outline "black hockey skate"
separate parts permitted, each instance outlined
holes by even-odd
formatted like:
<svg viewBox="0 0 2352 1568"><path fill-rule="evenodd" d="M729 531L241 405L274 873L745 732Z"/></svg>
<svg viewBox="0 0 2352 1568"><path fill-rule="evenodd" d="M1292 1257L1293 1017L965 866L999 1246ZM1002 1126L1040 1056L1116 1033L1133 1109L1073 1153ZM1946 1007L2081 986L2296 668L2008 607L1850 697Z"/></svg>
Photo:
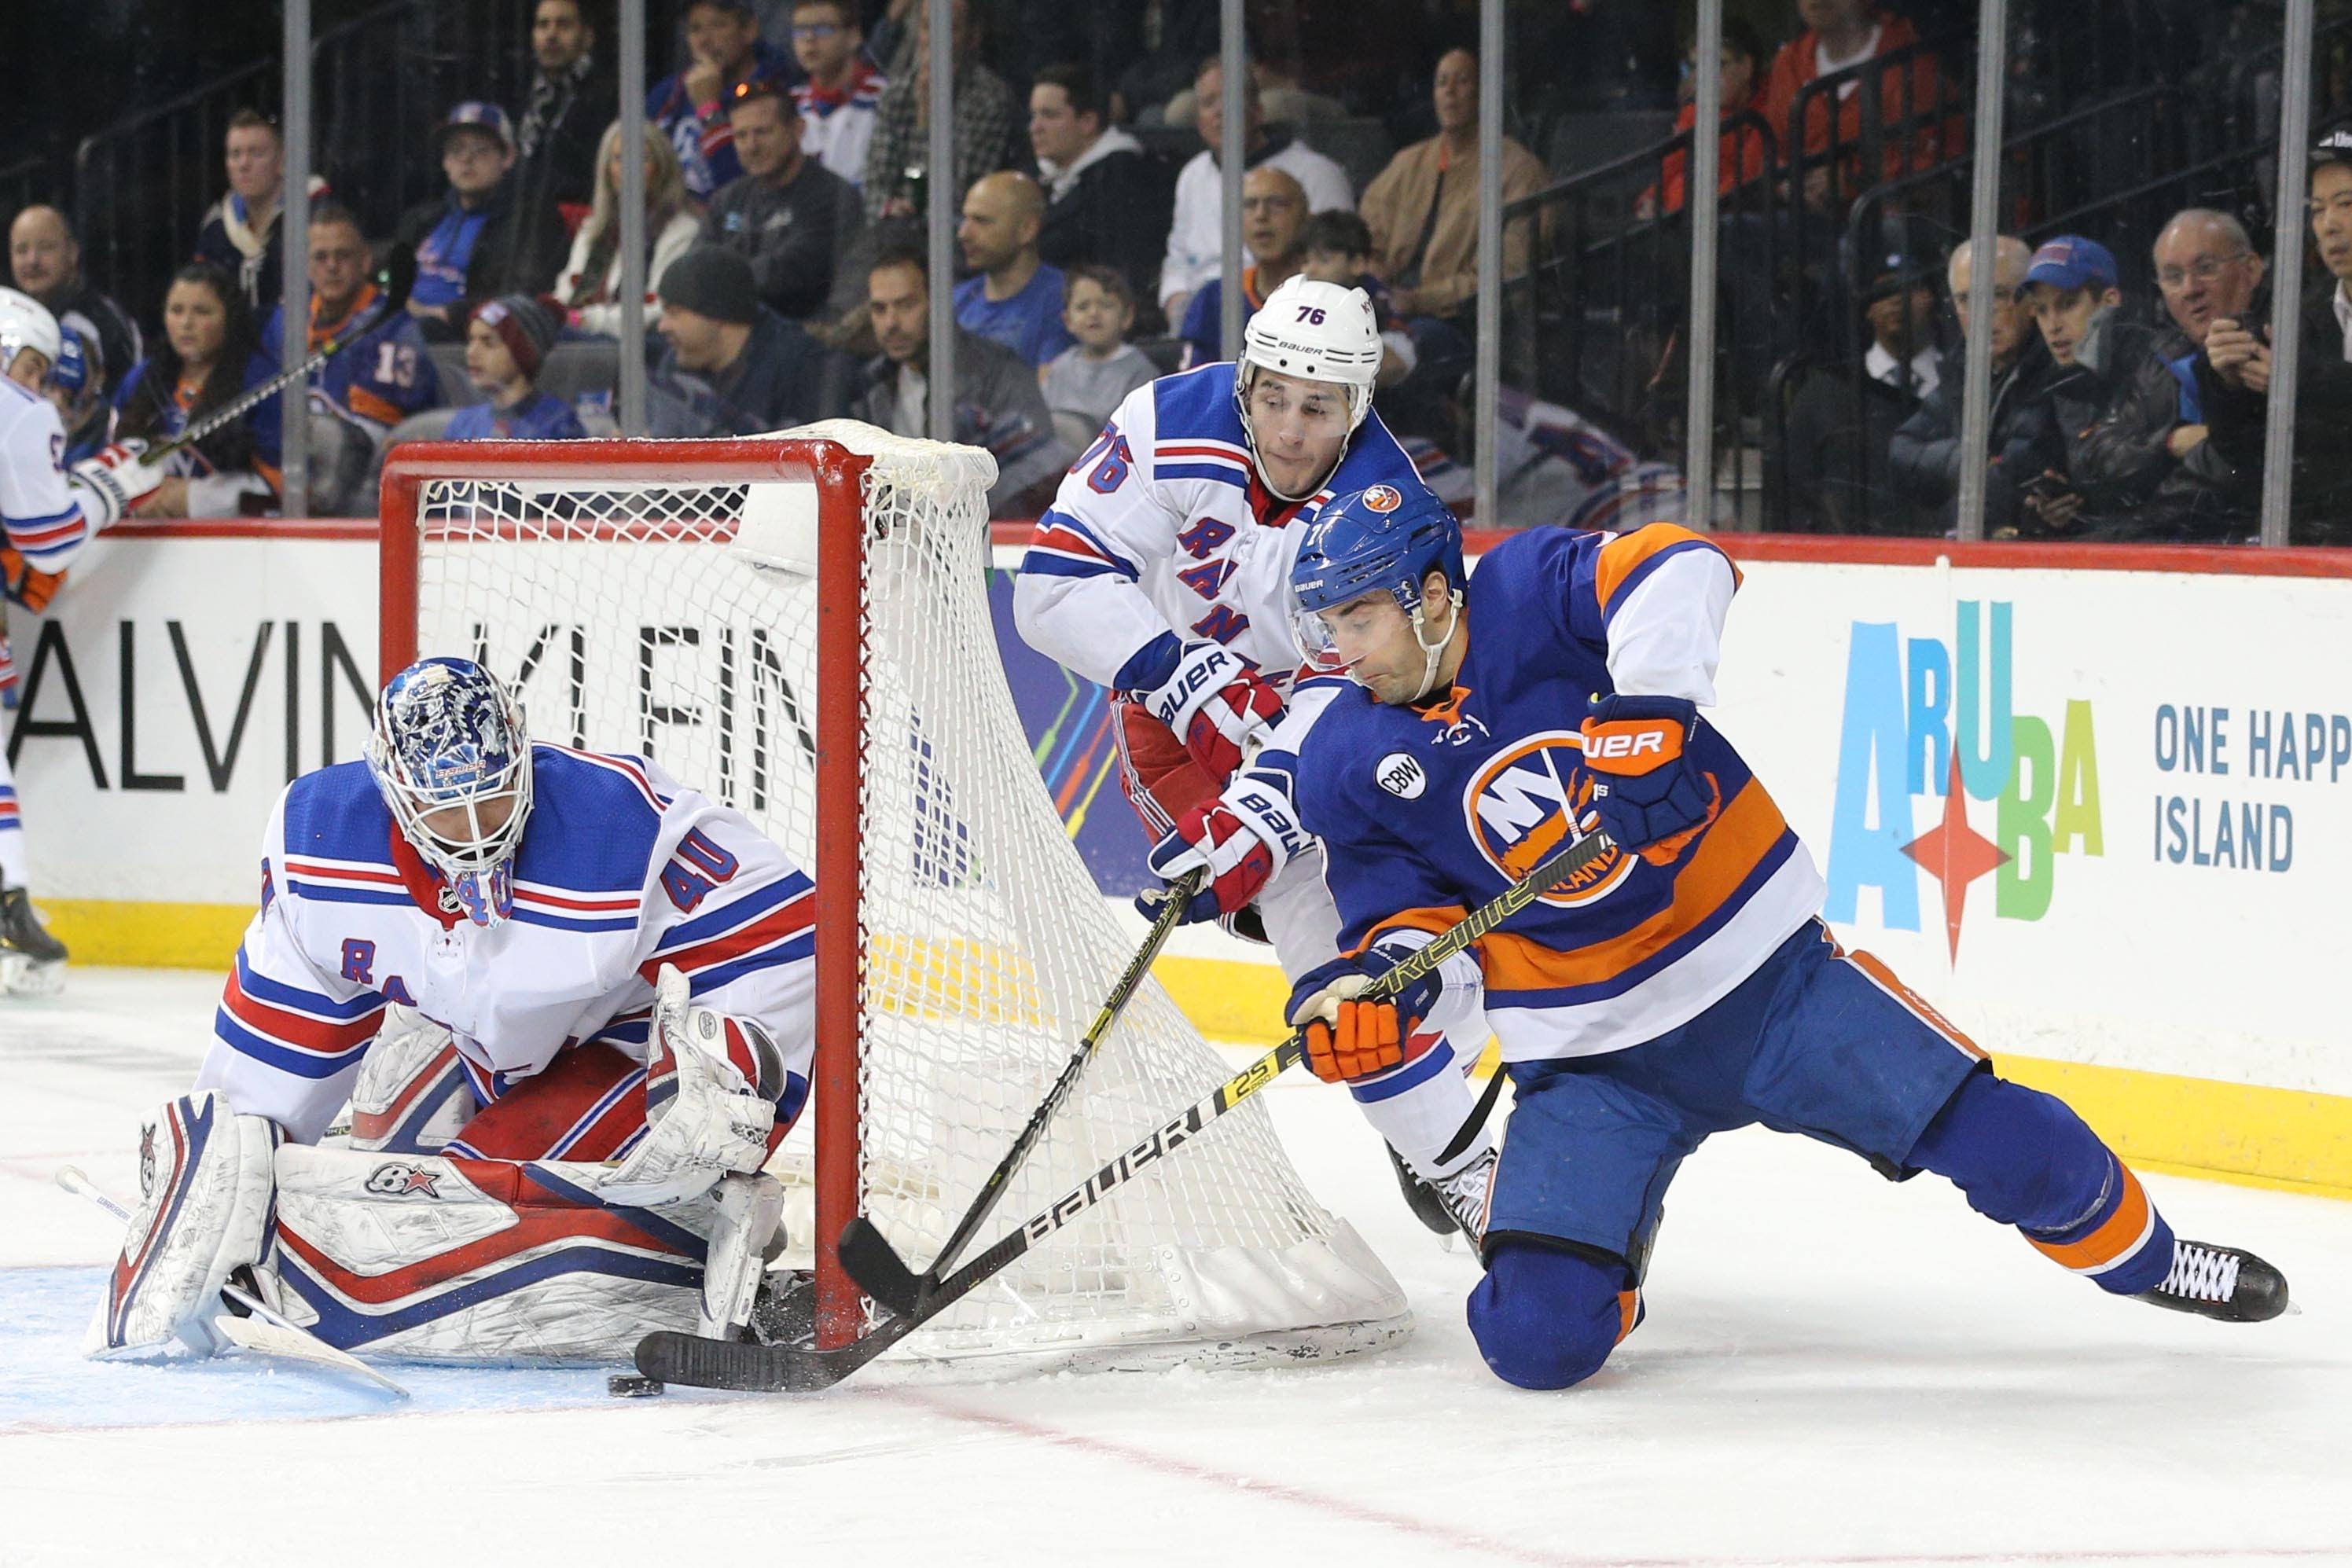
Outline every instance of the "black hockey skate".
<svg viewBox="0 0 2352 1568"><path fill-rule="evenodd" d="M1413 1213L1433 1233L1446 1239L1458 1233L1467 1237L1475 1248L1483 1230L1489 1185L1497 1155L1490 1149L1440 1183L1430 1183L1419 1176L1391 1146L1389 1150L1404 1199Z"/></svg>
<svg viewBox="0 0 2352 1568"><path fill-rule="evenodd" d="M62 984L63 969L68 956L67 947L44 927L31 904L28 889L15 886L0 894L0 991L34 995L52 994Z"/></svg>
<svg viewBox="0 0 2352 1568"><path fill-rule="evenodd" d="M2157 1305L2220 1321L2247 1322L2267 1321L2286 1312L2289 1302L2288 1285L2279 1270L2263 1260L2242 1249L2176 1239L2170 1269L2162 1283L2135 1298Z"/></svg>

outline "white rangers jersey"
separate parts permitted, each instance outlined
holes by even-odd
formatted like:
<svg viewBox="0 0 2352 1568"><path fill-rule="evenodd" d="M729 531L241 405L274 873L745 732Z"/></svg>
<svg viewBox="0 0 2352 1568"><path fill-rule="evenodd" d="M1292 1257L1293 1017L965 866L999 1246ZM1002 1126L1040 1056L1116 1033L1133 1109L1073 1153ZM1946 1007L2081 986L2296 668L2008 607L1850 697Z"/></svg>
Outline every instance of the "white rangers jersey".
<svg viewBox="0 0 2352 1568"><path fill-rule="evenodd" d="M1303 502L1286 503L1265 488L1251 457L1234 393L1236 365L1227 361L1158 380L1130 393L1060 485L1054 506L1039 518L1014 591L1015 621L1025 641L1071 670L1115 690L1128 690L1170 642L1216 641L1253 664L1265 679L1286 691L1301 658L1292 626L1289 574L1307 522L1333 497L1386 483L1408 496L1426 492L1412 461L1374 412L1355 433L1341 461L1321 490Z"/></svg>
<svg viewBox="0 0 2352 1568"><path fill-rule="evenodd" d="M57 410L47 398L0 376L0 527L5 527L5 543L24 557L35 570L51 574L63 572L94 533L71 481L60 465L66 439Z"/></svg>
<svg viewBox="0 0 2352 1568"><path fill-rule="evenodd" d="M678 784L649 761L534 745L532 807L513 861L513 916L492 927L470 923L396 827L364 763L342 763L299 778L280 797L265 834L261 904L236 957L196 1087L221 1089L238 1112L269 1116L299 1142L315 1142L344 1099L391 1001L412 1007L449 1030L478 1100L488 1105L511 1082L542 1071L564 1048L594 1040L645 1060L654 983L665 963L687 975L696 1003L763 1025L789 1069L777 1125L796 1117L806 1097L812 1046L814 894L812 882L740 814Z"/></svg>

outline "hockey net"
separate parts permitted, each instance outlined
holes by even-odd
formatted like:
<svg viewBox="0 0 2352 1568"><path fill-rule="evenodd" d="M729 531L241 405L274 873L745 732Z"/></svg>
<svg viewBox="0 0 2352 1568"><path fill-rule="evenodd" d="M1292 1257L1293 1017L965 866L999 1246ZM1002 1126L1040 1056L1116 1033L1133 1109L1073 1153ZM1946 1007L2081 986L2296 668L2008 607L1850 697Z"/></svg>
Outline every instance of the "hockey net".
<svg viewBox="0 0 2352 1568"><path fill-rule="evenodd" d="M817 878L817 1069L811 1107L771 1166L793 1190L788 1228L818 1277L820 1339L837 1344L870 1321L830 1247L852 1214L868 1214L915 1267L927 1266L1046 1091L1134 950L1076 852L1040 779L1003 672L988 607L987 455L834 421L767 438L702 442L491 443L403 446L385 466L382 662L385 676L425 653L471 655L519 684L534 737L592 749L648 753L684 782L744 811ZM924 1354L1039 1353L1111 1362L1335 1354L1387 1343L1410 1328L1402 1291L1353 1231L1307 1194L1255 1100L1024 1259L907 1345ZM1231 1072L1153 981L1142 988L966 1255L1075 1187Z"/></svg>

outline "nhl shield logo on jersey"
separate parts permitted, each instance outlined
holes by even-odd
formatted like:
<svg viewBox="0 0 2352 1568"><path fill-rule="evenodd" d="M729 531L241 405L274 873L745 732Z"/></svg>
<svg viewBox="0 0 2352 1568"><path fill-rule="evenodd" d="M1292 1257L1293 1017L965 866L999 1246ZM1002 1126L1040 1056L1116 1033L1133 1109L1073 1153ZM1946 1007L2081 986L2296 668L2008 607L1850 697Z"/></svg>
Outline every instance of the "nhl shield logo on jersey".
<svg viewBox="0 0 2352 1568"><path fill-rule="evenodd" d="M1477 772L1465 790L1464 806L1469 835L1484 858L1507 878L1517 880L1564 842L1571 832L1591 831L1598 822L1586 817L1592 785L1582 766L1581 735L1572 731L1538 732L1496 753ZM1573 907L1607 895L1631 873L1633 860L1612 847L1596 861L1555 884L1540 900L1555 907Z"/></svg>

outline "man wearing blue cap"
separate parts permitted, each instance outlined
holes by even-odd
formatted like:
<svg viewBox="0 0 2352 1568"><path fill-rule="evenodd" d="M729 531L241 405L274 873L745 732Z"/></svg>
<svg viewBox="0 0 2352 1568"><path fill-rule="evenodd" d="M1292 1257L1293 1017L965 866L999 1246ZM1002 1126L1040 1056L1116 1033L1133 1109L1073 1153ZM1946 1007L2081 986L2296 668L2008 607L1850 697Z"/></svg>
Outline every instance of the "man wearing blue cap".
<svg viewBox="0 0 2352 1568"><path fill-rule="evenodd" d="M2187 538L2186 500L2158 499L2158 490L2178 465L2166 442L2178 419L2177 388L2155 350L2154 329L2123 318L2116 262L2105 247L2083 236L2063 235L2036 250L2025 275L2025 300L2057 369L2047 389L2063 458L2026 485L2021 531L2026 535L2156 539Z"/></svg>
<svg viewBox="0 0 2352 1568"><path fill-rule="evenodd" d="M569 247L558 212L545 199L520 204L508 176L518 156L507 114L494 102L467 101L454 107L436 132L440 159L450 187L443 196L411 208L401 219L395 236L416 250L417 273L407 307L430 341L462 341L468 302L513 292L534 295L549 289Z"/></svg>

